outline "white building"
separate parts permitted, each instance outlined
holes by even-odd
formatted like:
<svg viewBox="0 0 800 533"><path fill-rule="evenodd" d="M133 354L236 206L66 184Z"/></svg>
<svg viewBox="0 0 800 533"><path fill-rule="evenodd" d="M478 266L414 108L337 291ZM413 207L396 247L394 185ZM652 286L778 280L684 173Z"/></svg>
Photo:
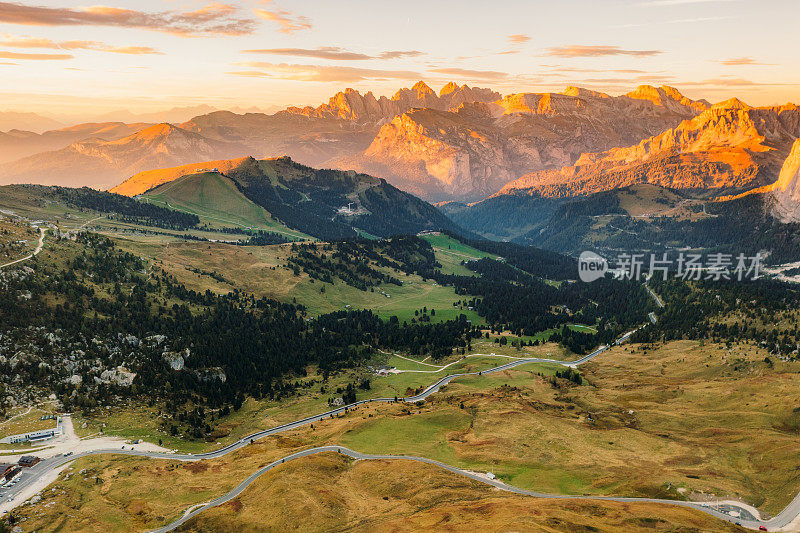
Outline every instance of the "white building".
<svg viewBox="0 0 800 533"><path fill-rule="evenodd" d="M7 444L16 444L30 442L36 442L50 439L63 434L62 419L58 416L56 427L27 433L8 436L0 439L0 443Z"/></svg>

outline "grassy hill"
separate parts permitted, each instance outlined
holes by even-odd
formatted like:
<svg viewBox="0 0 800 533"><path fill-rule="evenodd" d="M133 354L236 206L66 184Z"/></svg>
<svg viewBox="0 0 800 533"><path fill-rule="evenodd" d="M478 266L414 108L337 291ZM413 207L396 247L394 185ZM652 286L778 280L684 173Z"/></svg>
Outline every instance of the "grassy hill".
<svg viewBox="0 0 800 533"><path fill-rule="evenodd" d="M286 157L261 160L250 157L231 160L206 162L140 173L114 188L114 192L131 196L144 195L152 198L168 193L169 197L154 199L191 210L201 216L206 210L212 217L221 218L219 211L231 207L228 202L235 202L233 213L240 217L240 223L261 222L266 224L265 216L299 232L325 240L351 238L366 234L379 237L401 234L414 234L426 230L446 230L461 235L464 231L433 206L410 194L393 187L384 180L356 172L313 168L299 164ZM245 207L245 199L256 206ZM230 183L218 183L221 178L228 179ZM220 193L224 199L212 198ZM240 195L233 194L233 189L239 190ZM218 176L211 180L209 175Z"/></svg>
<svg viewBox="0 0 800 533"><path fill-rule="evenodd" d="M218 172L202 172L183 176L173 181L159 186L147 192L141 197L143 201L197 215L201 221L211 226L236 226L281 233L294 238L305 239L310 238L301 232L292 230L273 219L264 208L253 203L239 191L233 181Z"/></svg>

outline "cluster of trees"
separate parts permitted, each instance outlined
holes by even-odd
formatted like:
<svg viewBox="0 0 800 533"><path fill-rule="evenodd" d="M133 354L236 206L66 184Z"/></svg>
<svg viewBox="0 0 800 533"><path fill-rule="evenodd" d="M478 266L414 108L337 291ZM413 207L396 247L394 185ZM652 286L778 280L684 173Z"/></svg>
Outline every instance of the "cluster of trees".
<svg viewBox="0 0 800 533"><path fill-rule="evenodd" d="M554 280L575 279L577 271L577 262L574 258L548 250L514 243L483 240L476 240L465 238L450 233L448 234L479 250L502 257L505 262L527 272L531 275Z"/></svg>
<svg viewBox="0 0 800 533"><path fill-rule="evenodd" d="M625 329L647 321L647 313L655 309L654 304L646 290L639 282L605 279L598 280L592 283L563 283L557 287L508 264L489 259L467 262L467 267L481 274L481 277L435 274L434 279L445 285L453 285L457 294L474 296L466 303L489 322L493 330L508 330L518 335L533 336L540 332L575 322L598 325L598 332L591 340L583 337L587 334L572 331L557 338L563 341L578 354L596 344L611 341Z"/></svg>
<svg viewBox="0 0 800 533"><path fill-rule="evenodd" d="M392 275L377 269L382 268L411 274L416 273L433 277L436 268L440 266L436 261L432 248L428 242L414 236L398 236L382 240L353 239L320 245L311 243L293 244L291 248L293 254L288 260L288 265L294 268L296 273L303 271L313 278L331 284L335 278L361 290L368 290L379 283L389 283L399 286L403 283Z"/></svg>
<svg viewBox="0 0 800 533"><path fill-rule="evenodd" d="M651 283L665 304L656 324L637 332L634 340L641 342L681 339L710 339L720 342L740 342L746 340L763 346L772 352L787 357L796 357L800 342L800 314L800 290L784 283L766 279L751 281L686 281L669 277L667 280L653 279Z"/></svg>
<svg viewBox="0 0 800 533"><path fill-rule="evenodd" d="M100 191L86 187L79 188L49 187L44 189L51 193L64 202L75 207L105 213L110 213L112 217L124 222L159 227L176 230L184 230L194 227L199 223L199 219L196 215L185 213L143 202L121 195L104 191Z"/></svg>
<svg viewBox="0 0 800 533"><path fill-rule="evenodd" d="M258 231L249 233L250 235L249 239L243 244L253 246L262 246L287 243L289 242L293 242L293 239L289 239L286 235L274 232L269 232L260 230Z"/></svg>
<svg viewBox="0 0 800 533"><path fill-rule="evenodd" d="M314 279L327 283L332 283L337 278L349 285L365 291L380 283L388 283L398 285L403 285L397 278L376 269L370 265L375 263L367 256L360 254L361 250L349 243L343 242L334 247L327 246L326 249L319 250L316 245L310 244L292 245L293 255L288 258L288 266L293 267L296 274L301 270Z"/></svg>

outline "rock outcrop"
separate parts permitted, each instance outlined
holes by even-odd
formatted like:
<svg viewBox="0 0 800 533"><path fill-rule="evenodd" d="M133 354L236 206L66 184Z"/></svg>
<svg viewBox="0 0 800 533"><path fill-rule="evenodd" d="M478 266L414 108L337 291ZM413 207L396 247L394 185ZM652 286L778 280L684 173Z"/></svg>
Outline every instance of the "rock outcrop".
<svg viewBox="0 0 800 533"><path fill-rule="evenodd" d="M777 181L772 188L772 194L774 201L772 208L773 216L784 222L800 222L800 138L795 142L789 155L785 161L780 173Z"/></svg>
<svg viewBox="0 0 800 533"><path fill-rule="evenodd" d="M471 88L465 84L461 86L451 82L444 86L438 95L424 82L420 81L410 88L399 89L391 98L383 97L376 98L371 91L363 95L351 88L337 94L330 98L328 103L315 107L290 107L281 113L300 115L312 118L335 118L358 122L374 122L383 123L400 114L415 108L424 108L442 110L454 110L463 103L493 101L501 98L499 94L489 89Z"/></svg>
<svg viewBox="0 0 800 533"><path fill-rule="evenodd" d="M708 103L689 100L673 88L664 87L647 92L640 86L637 98L627 95L612 97L603 93L571 87L562 93L526 93L512 94L491 102L476 101L462 104L455 110L416 109L403 113L381 128L368 148L360 154L333 160L336 167L361 171L384 177L397 186L433 201L458 199L468 201L486 197L521 175L542 170L555 169L574 164L582 154L632 144L676 126L683 120L708 107Z"/></svg>
<svg viewBox="0 0 800 533"><path fill-rule="evenodd" d="M753 108L735 98L713 106L696 117L662 133L631 146L584 154L572 165L556 170L541 171L524 176L504 187L498 194L532 194L555 197L584 195L639 183L649 183L677 189L712 190L717 194L732 194L768 185L774 181L795 140L800 134L800 110L794 105Z"/></svg>

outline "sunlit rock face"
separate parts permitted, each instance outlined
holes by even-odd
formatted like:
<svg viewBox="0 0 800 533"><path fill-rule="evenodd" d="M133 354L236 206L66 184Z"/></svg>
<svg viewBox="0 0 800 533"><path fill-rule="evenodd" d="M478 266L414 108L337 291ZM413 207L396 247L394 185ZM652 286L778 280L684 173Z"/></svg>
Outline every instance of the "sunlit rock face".
<svg viewBox="0 0 800 533"><path fill-rule="evenodd" d="M645 139L634 145L581 155L574 164L563 168L532 173L506 185L498 194L533 194L545 196L577 196L639 183L649 183L677 189L712 190L720 194L733 194L768 185L774 181L800 133L800 113L795 105L753 108L735 98L715 105L693 118L658 135Z"/></svg>
<svg viewBox="0 0 800 533"><path fill-rule="evenodd" d="M772 191L772 195L774 199L773 210L773 215L784 222L800 222L800 139L795 141L790 154L787 158L781 170L778 181L775 184Z"/></svg>
<svg viewBox="0 0 800 533"><path fill-rule="evenodd" d="M334 160L333 165L339 168L350 168L384 177L395 185L433 201L452 200L475 200L488 196L520 176L544 170L557 169L574 164L582 154L607 150L613 147L630 145L674 127L710 107L707 102L690 100L672 88L643 86L631 93L617 97L571 86L562 93L516 93L488 102L477 100L460 104L456 109L412 109L397 116L381 128L368 148L359 154ZM456 90L453 84L444 87L439 94L452 95L465 94L463 88ZM424 90L425 99L432 94Z"/></svg>

